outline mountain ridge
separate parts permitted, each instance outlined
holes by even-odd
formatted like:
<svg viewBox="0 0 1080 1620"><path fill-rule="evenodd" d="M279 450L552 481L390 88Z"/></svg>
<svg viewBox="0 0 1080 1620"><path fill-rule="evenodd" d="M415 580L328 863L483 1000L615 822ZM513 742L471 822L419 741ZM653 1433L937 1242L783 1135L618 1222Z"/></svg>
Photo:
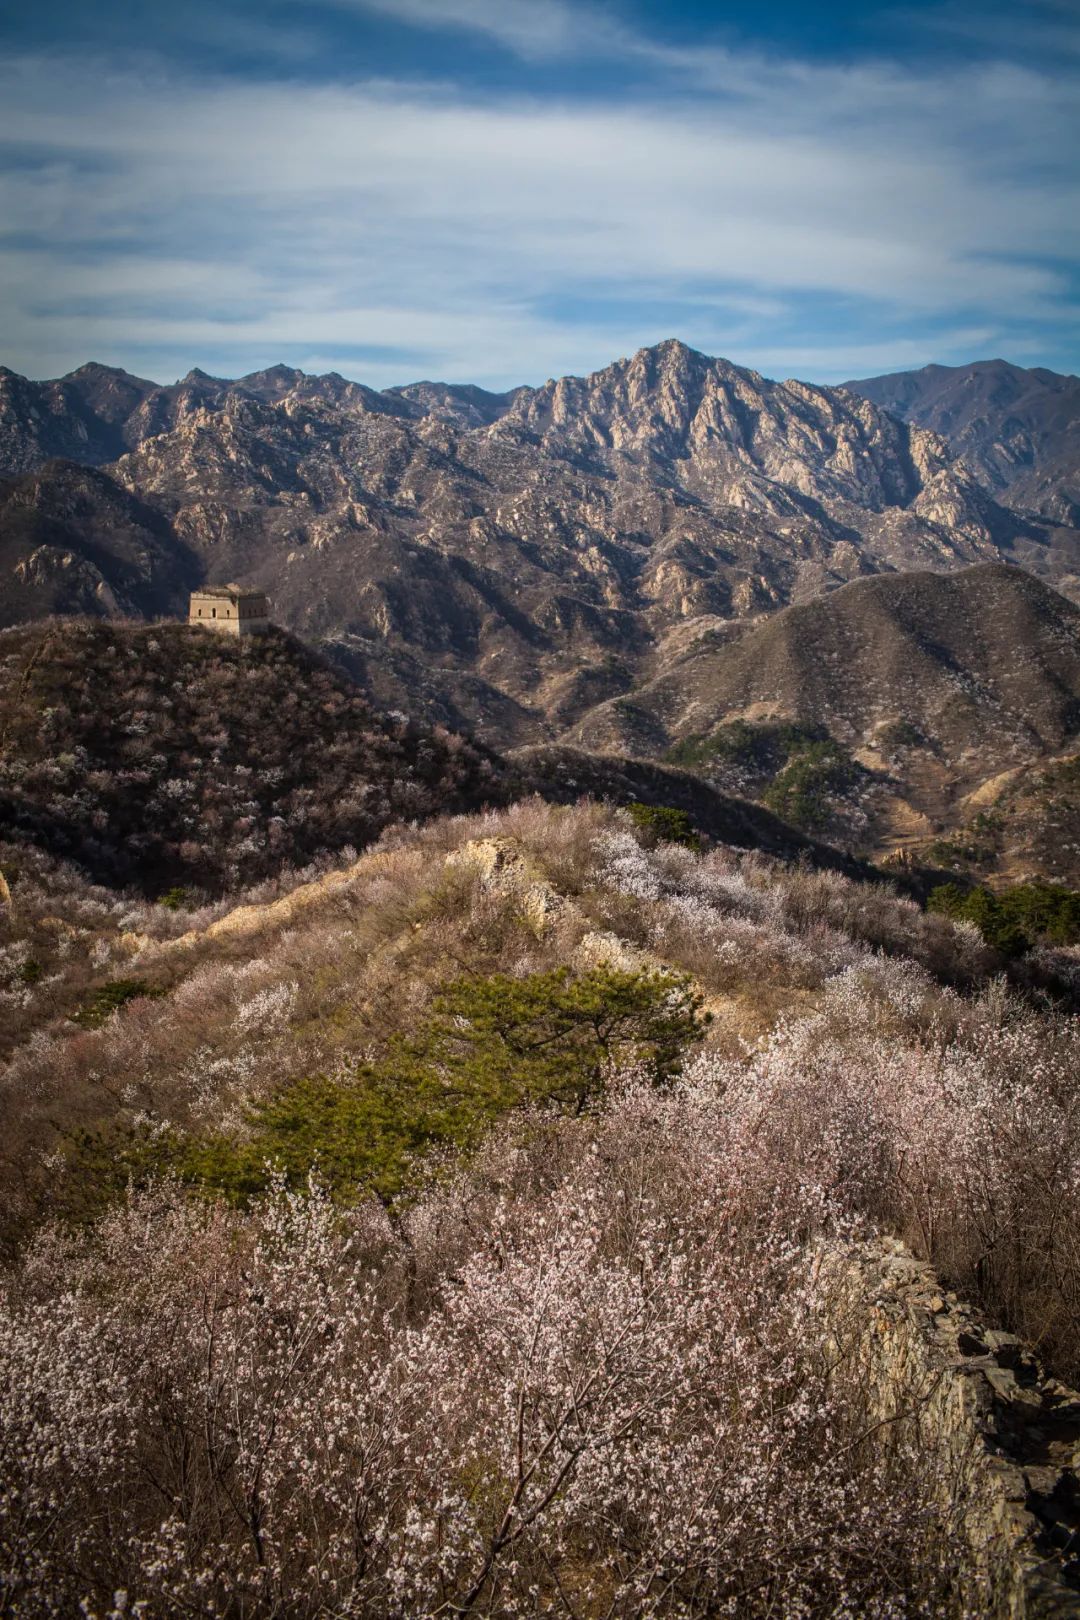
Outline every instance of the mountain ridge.
<svg viewBox="0 0 1080 1620"><path fill-rule="evenodd" d="M1024 369L999 358L956 367L937 365L850 382L845 386L909 421L942 434L996 499L1019 510L1029 509L1051 519L1074 524L1080 521L1080 377L1039 368Z"/></svg>

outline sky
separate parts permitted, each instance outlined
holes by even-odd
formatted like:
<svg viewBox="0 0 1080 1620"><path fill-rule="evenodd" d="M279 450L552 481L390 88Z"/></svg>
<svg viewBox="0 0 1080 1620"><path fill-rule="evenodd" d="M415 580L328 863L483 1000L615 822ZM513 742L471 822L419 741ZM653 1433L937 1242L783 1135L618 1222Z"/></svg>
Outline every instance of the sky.
<svg viewBox="0 0 1080 1620"><path fill-rule="evenodd" d="M152 0L0 0L0 363L35 377L56 376L91 359L170 382L194 366L228 377L278 362L385 386L425 377L503 388L596 368L670 336L774 376L823 382L989 357L1080 372L1080 0L907 0L798 4L785 0Z"/></svg>

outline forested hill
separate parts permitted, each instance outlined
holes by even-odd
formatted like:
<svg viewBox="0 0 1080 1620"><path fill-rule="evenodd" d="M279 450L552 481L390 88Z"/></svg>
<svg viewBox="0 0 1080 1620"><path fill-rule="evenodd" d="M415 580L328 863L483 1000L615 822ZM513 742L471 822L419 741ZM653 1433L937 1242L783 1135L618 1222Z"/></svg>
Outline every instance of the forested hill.
<svg viewBox="0 0 1080 1620"><path fill-rule="evenodd" d="M55 620L0 635L0 826L76 862L99 881L136 884L150 892L192 884L216 892L351 844L362 846L392 822L480 806L498 786L494 756L451 732L376 713L358 689L285 631L237 642L180 625L133 625L81 620Z"/></svg>

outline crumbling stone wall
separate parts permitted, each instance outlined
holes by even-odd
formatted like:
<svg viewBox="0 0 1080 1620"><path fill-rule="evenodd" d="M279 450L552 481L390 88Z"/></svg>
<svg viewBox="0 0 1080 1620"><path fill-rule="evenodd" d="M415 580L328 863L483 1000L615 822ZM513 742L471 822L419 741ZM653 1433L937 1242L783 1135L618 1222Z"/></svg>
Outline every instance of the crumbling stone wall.
<svg viewBox="0 0 1080 1620"><path fill-rule="evenodd" d="M928 1447L949 1460L943 1476L960 1486L961 1524L990 1590L990 1620L1080 1620L1080 1395L1046 1375L1033 1354L1014 1336L986 1328L956 1296L942 1289L936 1275L896 1241L879 1238L836 1262L860 1305L865 1335L862 1348L880 1418L916 1424Z"/></svg>

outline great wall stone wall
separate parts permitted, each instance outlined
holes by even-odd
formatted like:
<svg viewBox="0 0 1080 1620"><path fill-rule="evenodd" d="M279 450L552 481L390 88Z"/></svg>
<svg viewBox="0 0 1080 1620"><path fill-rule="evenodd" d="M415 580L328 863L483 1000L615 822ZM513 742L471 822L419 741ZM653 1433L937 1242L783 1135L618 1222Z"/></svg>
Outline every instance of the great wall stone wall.
<svg viewBox="0 0 1080 1620"><path fill-rule="evenodd" d="M963 1503L961 1524L989 1590L987 1620L1080 1620L1080 1395L1046 1376L1035 1357L1012 1335L986 1328L955 1295L943 1290L934 1272L893 1239L877 1239L832 1260L863 1325L861 1346L881 1420L915 1423L928 1448L947 1458L946 1474Z"/></svg>

